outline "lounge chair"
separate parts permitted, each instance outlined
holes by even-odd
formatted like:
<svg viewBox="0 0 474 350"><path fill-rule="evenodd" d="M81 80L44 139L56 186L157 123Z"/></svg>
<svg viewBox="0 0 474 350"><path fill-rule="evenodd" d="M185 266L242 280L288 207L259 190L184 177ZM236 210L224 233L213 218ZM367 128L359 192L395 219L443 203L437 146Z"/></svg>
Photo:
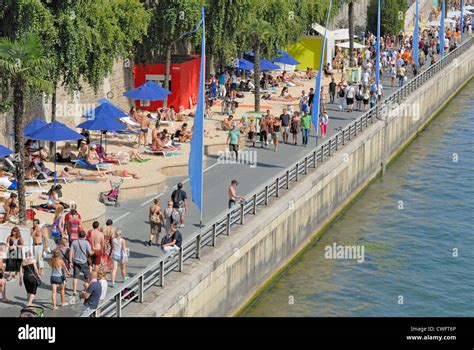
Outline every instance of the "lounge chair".
<svg viewBox="0 0 474 350"><path fill-rule="evenodd" d="M42 185L46 185L49 183L54 182L54 178L42 179L35 179L37 178L33 179L25 180L25 184L36 184L39 186L38 187L42 188ZM71 182L74 180L63 177L56 177L56 182L62 182L66 183Z"/></svg>
<svg viewBox="0 0 474 350"><path fill-rule="evenodd" d="M165 157L172 157L181 155L181 152L174 150L168 151L170 150L152 150L152 149L147 147L142 151L147 154L162 155Z"/></svg>
<svg viewBox="0 0 474 350"><path fill-rule="evenodd" d="M104 163L92 164L88 163L85 159L77 159L72 161L74 164L74 168L78 165L83 167L85 168L92 169L96 170L100 172L102 170L109 170L112 164L103 162Z"/></svg>

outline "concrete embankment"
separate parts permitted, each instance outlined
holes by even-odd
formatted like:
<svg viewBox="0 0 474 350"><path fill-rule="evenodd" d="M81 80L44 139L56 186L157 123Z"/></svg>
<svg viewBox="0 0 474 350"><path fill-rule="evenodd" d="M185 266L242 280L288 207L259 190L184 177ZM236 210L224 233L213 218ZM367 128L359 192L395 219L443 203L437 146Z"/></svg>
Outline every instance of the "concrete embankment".
<svg viewBox="0 0 474 350"><path fill-rule="evenodd" d="M268 207L259 208L257 216L246 220L245 225L234 229L229 237L218 238L217 247L203 249L202 259L189 261L183 267L183 273L170 274L164 289L158 288L147 295L144 303L133 307L133 316L219 316L234 315L273 280L276 275L313 240L319 236L324 229L381 172L381 165L394 159L459 90L471 79L474 73L473 46L405 99L404 103L388 113L386 118L375 123L306 176L301 176L299 183L292 183L290 190L282 192L279 198L271 198Z"/></svg>

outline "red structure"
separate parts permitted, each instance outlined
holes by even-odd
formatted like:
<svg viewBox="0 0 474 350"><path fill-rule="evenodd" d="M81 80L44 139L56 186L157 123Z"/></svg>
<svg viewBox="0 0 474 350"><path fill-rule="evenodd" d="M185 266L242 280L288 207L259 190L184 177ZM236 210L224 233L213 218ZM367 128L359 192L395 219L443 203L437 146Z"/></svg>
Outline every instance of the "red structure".
<svg viewBox="0 0 474 350"><path fill-rule="evenodd" d="M171 93L168 97L168 107L174 106L177 112L181 105L186 109L190 108L196 104L198 91L200 66L200 57L196 55L190 56L172 56L172 63L170 69L170 82L169 89ZM151 64L137 65L134 66L135 87L137 87L149 80L153 80L163 86L166 64L164 60L160 60L159 62ZM163 101L144 101L136 100L136 109L143 109L149 111L155 111L163 105Z"/></svg>

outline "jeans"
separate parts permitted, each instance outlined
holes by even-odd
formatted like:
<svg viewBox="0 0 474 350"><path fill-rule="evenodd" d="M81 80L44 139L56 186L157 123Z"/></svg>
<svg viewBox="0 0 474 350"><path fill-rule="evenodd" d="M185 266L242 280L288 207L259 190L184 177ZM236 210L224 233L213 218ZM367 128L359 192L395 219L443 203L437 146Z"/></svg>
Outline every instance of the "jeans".
<svg viewBox="0 0 474 350"><path fill-rule="evenodd" d="M333 104L334 104L335 98L335 94L337 93L333 92L330 92L330 103Z"/></svg>
<svg viewBox="0 0 474 350"><path fill-rule="evenodd" d="M404 83L404 77L403 76L399 76L399 87L402 87Z"/></svg>
<svg viewBox="0 0 474 350"><path fill-rule="evenodd" d="M309 133L309 129L303 129L305 128L301 129L302 133L302 141L303 145L307 145L308 143Z"/></svg>

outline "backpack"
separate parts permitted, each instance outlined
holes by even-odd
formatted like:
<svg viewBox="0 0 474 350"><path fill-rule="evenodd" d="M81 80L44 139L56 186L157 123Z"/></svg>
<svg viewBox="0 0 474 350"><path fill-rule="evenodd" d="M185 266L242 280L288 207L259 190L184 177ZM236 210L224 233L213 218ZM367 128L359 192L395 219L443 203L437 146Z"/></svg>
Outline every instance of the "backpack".
<svg viewBox="0 0 474 350"><path fill-rule="evenodd" d="M341 88L339 91L338 96L342 98L345 96L344 90Z"/></svg>
<svg viewBox="0 0 474 350"><path fill-rule="evenodd" d="M183 194L182 190L177 190L174 192L173 201L174 207L176 207L180 208L184 207L184 203Z"/></svg>
<svg viewBox="0 0 474 350"><path fill-rule="evenodd" d="M160 224L161 222L161 216L159 211L155 212L154 211L150 217L150 219L151 223L156 224Z"/></svg>
<svg viewBox="0 0 474 350"><path fill-rule="evenodd" d="M56 220L54 221L52 227L51 231L51 235L54 237L61 237L61 231L59 227L59 222L61 218L61 216Z"/></svg>

